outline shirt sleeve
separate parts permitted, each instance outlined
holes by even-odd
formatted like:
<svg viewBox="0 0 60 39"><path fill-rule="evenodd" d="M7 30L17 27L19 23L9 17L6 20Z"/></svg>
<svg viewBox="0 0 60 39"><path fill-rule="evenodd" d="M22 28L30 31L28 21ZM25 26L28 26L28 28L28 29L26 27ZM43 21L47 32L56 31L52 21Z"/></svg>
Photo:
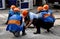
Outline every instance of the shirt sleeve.
<svg viewBox="0 0 60 39"><path fill-rule="evenodd" d="M34 17L32 12L29 13L30 19L31 20L33 20Z"/></svg>
<svg viewBox="0 0 60 39"><path fill-rule="evenodd" d="M38 17L39 14L35 14L35 12L33 17L35 18L39 18Z"/></svg>
<svg viewBox="0 0 60 39"><path fill-rule="evenodd" d="M38 16L38 18L41 18L43 14L44 13L39 13Z"/></svg>

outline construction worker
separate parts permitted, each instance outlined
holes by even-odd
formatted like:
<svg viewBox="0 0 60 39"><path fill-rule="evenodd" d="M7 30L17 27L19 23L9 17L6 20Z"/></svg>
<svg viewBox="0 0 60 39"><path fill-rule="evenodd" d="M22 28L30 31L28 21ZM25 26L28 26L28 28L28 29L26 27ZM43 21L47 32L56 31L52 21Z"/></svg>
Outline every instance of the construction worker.
<svg viewBox="0 0 60 39"><path fill-rule="evenodd" d="M36 16L37 15L33 13L28 11L29 10L24 10L23 9L22 14L25 18L24 18L26 25L26 27L29 27L31 24L36 25L33 23L33 19L38 17Z"/></svg>
<svg viewBox="0 0 60 39"><path fill-rule="evenodd" d="M29 10L24 10L23 9L22 14L24 18L24 22L26 23L27 26L28 22L29 24L30 18L28 14L28 11ZM26 16L28 15L28 17Z"/></svg>
<svg viewBox="0 0 60 39"><path fill-rule="evenodd" d="M15 7L16 9L16 6L15 5L11 5L8 16L7 22L4 24L7 24L9 19L13 14L14 16L14 11L13 11Z"/></svg>
<svg viewBox="0 0 60 39"><path fill-rule="evenodd" d="M15 14L9 18L8 25L6 29L6 30L11 32L11 34L12 32L15 37L19 37L20 35L20 31L22 31L22 35L27 35L25 33L25 29L24 25L22 21L22 15L21 17L19 11L20 13L20 9L18 8L14 8L14 10Z"/></svg>
<svg viewBox="0 0 60 39"><path fill-rule="evenodd" d="M42 18L41 13L42 11L43 13L42 9L43 11L43 7L41 6L40 6L37 8L38 18L35 23L36 25L36 32L33 33L36 34L40 34L40 26L42 26L42 23L41 16Z"/></svg>
<svg viewBox="0 0 60 39"><path fill-rule="evenodd" d="M54 26L55 18L52 12L53 11L49 9L49 5L45 4L43 7L42 19L43 21L43 26L41 26L42 28L47 29L48 32L50 32L50 28Z"/></svg>

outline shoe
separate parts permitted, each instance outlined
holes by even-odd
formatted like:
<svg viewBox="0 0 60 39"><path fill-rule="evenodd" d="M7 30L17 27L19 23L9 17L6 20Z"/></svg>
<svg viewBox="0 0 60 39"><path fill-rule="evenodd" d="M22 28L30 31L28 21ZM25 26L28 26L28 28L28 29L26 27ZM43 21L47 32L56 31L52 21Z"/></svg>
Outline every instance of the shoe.
<svg viewBox="0 0 60 39"><path fill-rule="evenodd" d="M19 37L20 36L20 32L18 32L14 33L15 38L16 37Z"/></svg>
<svg viewBox="0 0 60 39"><path fill-rule="evenodd" d="M15 32L12 32L14 36L15 36Z"/></svg>
<svg viewBox="0 0 60 39"><path fill-rule="evenodd" d="M48 30L47 28L47 32L50 32L49 28Z"/></svg>
<svg viewBox="0 0 60 39"><path fill-rule="evenodd" d="M39 34L41 33L34 32L34 34Z"/></svg>
<svg viewBox="0 0 60 39"><path fill-rule="evenodd" d="M26 34L27 33L22 33L22 36L25 36Z"/></svg>

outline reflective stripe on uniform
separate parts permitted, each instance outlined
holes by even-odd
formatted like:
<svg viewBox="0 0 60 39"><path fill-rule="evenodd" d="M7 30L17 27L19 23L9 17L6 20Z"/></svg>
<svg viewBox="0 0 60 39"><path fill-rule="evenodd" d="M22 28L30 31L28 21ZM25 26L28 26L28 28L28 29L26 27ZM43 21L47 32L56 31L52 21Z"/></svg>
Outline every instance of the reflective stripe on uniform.
<svg viewBox="0 0 60 39"><path fill-rule="evenodd" d="M46 18L47 17L51 15L49 14L44 14L44 18Z"/></svg>
<svg viewBox="0 0 60 39"><path fill-rule="evenodd" d="M20 25L21 24L20 21L16 20L10 20L9 19L8 24L15 24Z"/></svg>

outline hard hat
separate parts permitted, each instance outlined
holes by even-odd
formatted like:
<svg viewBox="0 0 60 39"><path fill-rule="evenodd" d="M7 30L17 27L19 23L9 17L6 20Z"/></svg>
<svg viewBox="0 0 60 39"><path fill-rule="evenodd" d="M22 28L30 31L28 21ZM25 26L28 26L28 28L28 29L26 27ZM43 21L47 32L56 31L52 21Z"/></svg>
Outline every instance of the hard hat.
<svg viewBox="0 0 60 39"><path fill-rule="evenodd" d="M44 7L40 6L36 9L39 11L43 10L43 8Z"/></svg>
<svg viewBox="0 0 60 39"><path fill-rule="evenodd" d="M19 12L21 10L18 8L14 8L14 12Z"/></svg>
<svg viewBox="0 0 60 39"><path fill-rule="evenodd" d="M43 10L48 10L49 9L49 5L45 4L43 7Z"/></svg>
<svg viewBox="0 0 60 39"><path fill-rule="evenodd" d="M12 6L9 8L13 9L17 7L15 5L10 5Z"/></svg>
<svg viewBox="0 0 60 39"><path fill-rule="evenodd" d="M23 10L22 13L23 16L27 16L28 12L28 10Z"/></svg>

